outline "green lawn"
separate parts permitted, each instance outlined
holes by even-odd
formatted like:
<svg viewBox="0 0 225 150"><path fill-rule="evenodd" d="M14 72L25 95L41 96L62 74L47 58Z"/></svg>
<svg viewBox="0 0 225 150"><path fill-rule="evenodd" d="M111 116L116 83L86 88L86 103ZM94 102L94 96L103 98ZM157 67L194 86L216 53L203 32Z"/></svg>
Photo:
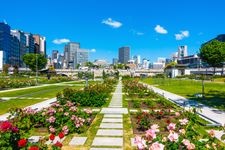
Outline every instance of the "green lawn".
<svg viewBox="0 0 225 150"><path fill-rule="evenodd" d="M150 78L146 78L148 79L143 79L142 81L149 84L154 85L157 87L168 91L185 97L190 99L197 100L207 105L221 109L225 109L225 83L217 83L206 81L204 82L205 92L205 99L197 98L196 99L195 94L200 93L202 93L202 82L200 81L185 79L170 79Z"/></svg>
<svg viewBox="0 0 225 150"><path fill-rule="evenodd" d="M11 107L15 107L22 108L39 102L55 97L57 93L68 87L70 87L71 89L71 86L63 85L64 86L51 85L50 86L46 86L42 87L27 89L19 90L15 91L7 92L0 93L0 97L18 97L18 98L12 99L5 101L0 102L0 114L3 114L7 112ZM74 85L72 88L76 88L77 89L82 88L79 86ZM33 99L27 99L29 98L35 98ZM36 98L41 98L39 99L34 99ZM20 98L21 96L22 98L21 100Z"/></svg>

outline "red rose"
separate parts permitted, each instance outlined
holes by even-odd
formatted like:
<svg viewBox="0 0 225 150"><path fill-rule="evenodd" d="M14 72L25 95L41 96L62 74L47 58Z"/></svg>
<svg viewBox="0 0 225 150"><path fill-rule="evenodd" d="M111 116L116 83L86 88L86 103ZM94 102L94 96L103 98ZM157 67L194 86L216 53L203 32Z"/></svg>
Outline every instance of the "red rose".
<svg viewBox="0 0 225 150"><path fill-rule="evenodd" d="M62 132L60 132L58 136L59 136L60 140L61 139L64 137L64 133Z"/></svg>
<svg viewBox="0 0 225 150"><path fill-rule="evenodd" d="M49 139L53 141L55 139L55 135L53 134L52 133L49 137Z"/></svg>
<svg viewBox="0 0 225 150"><path fill-rule="evenodd" d="M2 131L6 131L12 128L12 124L8 121L3 121L5 122L0 123L0 130Z"/></svg>
<svg viewBox="0 0 225 150"><path fill-rule="evenodd" d="M28 149L31 150L39 150L39 147L37 146L32 146Z"/></svg>
<svg viewBox="0 0 225 150"><path fill-rule="evenodd" d="M58 141L53 145L57 147L62 147L62 143L61 143Z"/></svg>
<svg viewBox="0 0 225 150"><path fill-rule="evenodd" d="M18 142L18 147L25 147L27 143L27 140L25 139L20 139Z"/></svg>
<svg viewBox="0 0 225 150"><path fill-rule="evenodd" d="M12 132L17 133L19 130L17 127L13 126L12 128Z"/></svg>

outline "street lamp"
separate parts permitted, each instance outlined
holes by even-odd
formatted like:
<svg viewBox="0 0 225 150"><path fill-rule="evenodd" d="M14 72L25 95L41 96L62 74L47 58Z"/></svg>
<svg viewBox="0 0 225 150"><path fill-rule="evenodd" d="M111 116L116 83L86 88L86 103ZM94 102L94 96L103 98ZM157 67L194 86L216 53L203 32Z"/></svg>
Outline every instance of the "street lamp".
<svg viewBox="0 0 225 150"><path fill-rule="evenodd" d="M36 86L38 83L38 66L37 53L36 56Z"/></svg>

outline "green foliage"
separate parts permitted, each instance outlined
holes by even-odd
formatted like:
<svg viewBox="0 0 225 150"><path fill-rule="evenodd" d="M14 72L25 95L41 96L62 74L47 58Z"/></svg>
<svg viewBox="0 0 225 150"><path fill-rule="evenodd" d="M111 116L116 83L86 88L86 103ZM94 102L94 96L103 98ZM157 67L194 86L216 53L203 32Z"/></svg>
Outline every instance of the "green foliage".
<svg viewBox="0 0 225 150"><path fill-rule="evenodd" d="M66 103L64 102L70 100L71 101L78 105L82 106L86 106L99 107L105 104L106 103L106 99L109 98L110 94L114 88L113 87L114 84L118 82L108 79L106 80L105 80L103 84L96 84L83 88L85 89L80 90L76 90L68 88L63 90L63 92L57 94L57 100L62 104Z"/></svg>
<svg viewBox="0 0 225 150"><path fill-rule="evenodd" d="M9 64L4 64L3 67L3 74L8 74L8 70L10 66Z"/></svg>
<svg viewBox="0 0 225 150"><path fill-rule="evenodd" d="M150 96L152 97L156 97L156 94L152 91L147 88L149 87L142 85L144 84L138 83L140 81L136 80L123 80L124 87L124 91L127 93L129 97L137 97L141 98Z"/></svg>
<svg viewBox="0 0 225 150"><path fill-rule="evenodd" d="M225 62L225 42L220 42L216 40L214 40L210 42L201 46L200 51L200 56L202 60L206 62L213 67L220 67L222 66L222 62Z"/></svg>
<svg viewBox="0 0 225 150"><path fill-rule="evenodd" d="M24 78L3 78L1 79L0 80L0 89L9 88L18 88L28 86L32 86L36 85L36 81L34 79Z"/></svg>
<svg viewBox="0 0 225 150"><path fill-rule="evenodd" d="M92 72L78 72L78 77L79 79L83 79L87 78L90 79L94 79L94 73Z"/></svg>
<svg viewBox="0 0 225 150"><path fill-rule="evenodd" d="M43 69L46 65L47 64L47 60L44 55L40 54L28 53L24 55L23 56L23 60L26 65L34 72L38 70L39 70Z"/></svg>

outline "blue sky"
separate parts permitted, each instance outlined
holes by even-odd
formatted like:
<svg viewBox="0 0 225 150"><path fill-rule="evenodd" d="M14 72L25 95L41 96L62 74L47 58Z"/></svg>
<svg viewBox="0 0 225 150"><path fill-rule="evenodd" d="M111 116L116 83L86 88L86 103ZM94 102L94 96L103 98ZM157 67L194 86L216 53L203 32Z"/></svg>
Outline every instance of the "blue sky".
<svg viewBox="0 0 225 150"><path fill-rule="evenodd" d="M188 50L189 54L193 54L198 51L202 43L215 37L219 34L225 33L225 0L103 0L40 0L36 1L30 0L6 0L0 2L1 6L0 13L0 21L6 20L12 29L19 29L28 32L41 34L47 38L47 54L51 54L52 50L56 49L63 52L65 42L69 41L80 42L82 48L90 49L94 52L89 53L91 60L98 59L107 59L110 63L114 57L118 58L118 48L122 46L131 46L131 56L138 54L143 58L149 59L154 62L158 57L171 57L172 53L176 51L179 45L188 45Z"/></svg>

